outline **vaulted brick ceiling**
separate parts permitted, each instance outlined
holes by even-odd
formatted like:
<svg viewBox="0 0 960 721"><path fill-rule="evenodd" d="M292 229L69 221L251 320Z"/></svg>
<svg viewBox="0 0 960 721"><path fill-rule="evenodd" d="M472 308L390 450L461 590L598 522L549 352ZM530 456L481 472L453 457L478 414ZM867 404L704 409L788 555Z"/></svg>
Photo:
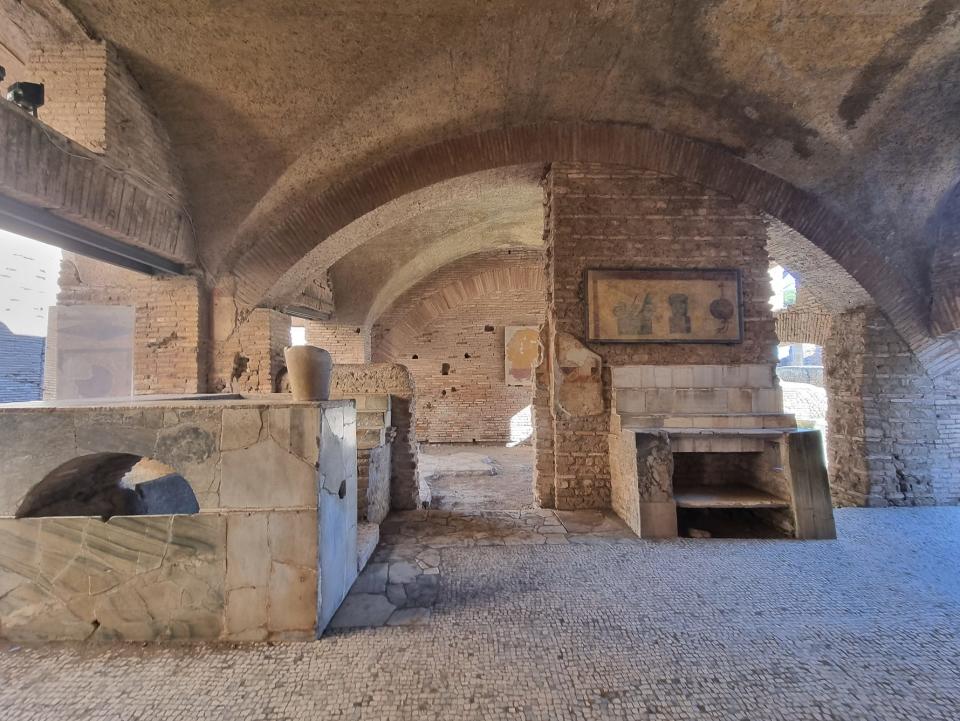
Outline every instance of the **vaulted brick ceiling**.
<svg viewBox="0 0 960 721"><path fill-rule="evenodd" d="M565 0L475 2L471 0L300 1L66 0L93 31L117 44L171 133L185 178L207 268L230 268L260 239L297 256L326 238L308 235L312 217L302 211L314 200L385 161L438 141L500 128L547 122L619 122L651 127L718 146L814 195L859 231L913 288L927 288L928 220L959 174L960 138L955 122L960 105L960 34L956 0L828 0L794 3L777 0L653 0L641 3ZM449 212L464 212L455 202Z"/></svg>

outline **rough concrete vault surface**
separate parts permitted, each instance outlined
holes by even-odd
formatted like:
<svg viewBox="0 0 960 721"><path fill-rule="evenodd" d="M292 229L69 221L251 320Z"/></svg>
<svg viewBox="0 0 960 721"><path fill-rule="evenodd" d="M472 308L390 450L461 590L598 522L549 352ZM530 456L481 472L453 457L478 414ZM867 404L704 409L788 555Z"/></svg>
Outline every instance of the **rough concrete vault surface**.
<svg viewBox="0 0 960 721"><path fill-rule="evenodd" d="M909 283L924 291L928 285L927 219L957 177L960 138L952 131L956 108L960 34L954 0L825 1L789 4L740 0L658 0L641 4L558 2L388 2L375 6L340 1L280 4L243 1L224 6L177 0L172 2L69 0L65 3L97 34L116 43L168 128L183 169L206 264L215 270L244 256L274 281L291 265L280 261L285 246L297 247L296 258L317 244L317 219L337 216L337 207L324 206L323 191L341 185L376 164L437 141L488 130L550 122L624 123L647 126L721 147L809 192L856 226L881 257L889 258ZM386 181L398 191L407 181L397 174ZM346 213L323 236L354 219Z"/></svg>

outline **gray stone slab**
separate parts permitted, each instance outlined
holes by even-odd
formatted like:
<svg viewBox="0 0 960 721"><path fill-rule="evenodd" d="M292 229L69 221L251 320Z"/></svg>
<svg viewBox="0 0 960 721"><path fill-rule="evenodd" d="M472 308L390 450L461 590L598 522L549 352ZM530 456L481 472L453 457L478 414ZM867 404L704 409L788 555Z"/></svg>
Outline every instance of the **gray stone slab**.
<svg viewBox="0 0 960 721"><path fill-rule="evenodd" d="M359 593L347 596L330 622L329 627L334 628L376 627L384 625L396 609L394 605L390 603L384 595Z"/></svg>
<svg viewBox="0 0 960 721"><path fill-rule="evenodd" d="M399 583L404 584L414 582L421 573L421 569L415 564L404 561L400 561L390 564L389 573L389 579L390 583Z"/></svg>
<svg viewBox="0 0 960 721"><path fill-rule="evenodd" d="M402 584L387 584L386 594L389 601L399 608L405 605L407 601L406 593Z"/></svg>
<svg viewBox="0 0 960 721"><path fill-rule="evenodd" d="M350 590L351 594L363 593L378 594L384 594L386 590L389 564L385 563L370 563L360 574Z"/></svg>
<svg viewBox="0 0 960 721"><path fill-rule="evenodd" d="M424 574L417 578L416 582L405 584L404 588L407 598L407 606L431 607L436 601L439 589L439 575L434 575Z"/></svg>

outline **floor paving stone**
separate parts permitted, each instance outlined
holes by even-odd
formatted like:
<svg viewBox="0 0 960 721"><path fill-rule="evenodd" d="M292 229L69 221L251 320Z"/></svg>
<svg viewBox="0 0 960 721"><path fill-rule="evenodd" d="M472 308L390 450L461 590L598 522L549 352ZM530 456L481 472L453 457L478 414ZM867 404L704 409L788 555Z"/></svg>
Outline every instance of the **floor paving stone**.
<svg viewBox="0 0 960 721"><path fill-rule="evenodd" d="M0 717L5 721L139 721L201 721L219 719L536 720L639 719L645 721L956 721L960 716L960 508L838 509L838 541L681 539L660 541L569 534L569 544L505 546L464 543L438 548L439 591L425 624L332 630L314 643L0 646ZM421 546L381 546L376 553L415 561ZM426 617L427 609L396 617ZM460 529L472 534L473 520Z"/></svg>
<svg viewBox="0 0 960 721"><path fill-rule="evenodd" d="M390 564L386 563L369 563L360 574L350 590L355 593L381 594L385 593L388 580L388 571Z"/></svg>
<svg viewBox="0 0 960 721"><path fill-rule="evenodd" d="M345 599L330 623L330 628L350 628L383 626L396 609L394 605L390 603L385 594L361 593L351 593Z"/></svg>
<svg viewBox="0 0 960 721"><path fill-rule="evenodd" d="M422 443L420 447L419 468L431 490L433 507L445 510L506 509L532 508L534 504L533 489L531 480L535 458L532 445L507 446L491 444L436 444Z"/></svg>

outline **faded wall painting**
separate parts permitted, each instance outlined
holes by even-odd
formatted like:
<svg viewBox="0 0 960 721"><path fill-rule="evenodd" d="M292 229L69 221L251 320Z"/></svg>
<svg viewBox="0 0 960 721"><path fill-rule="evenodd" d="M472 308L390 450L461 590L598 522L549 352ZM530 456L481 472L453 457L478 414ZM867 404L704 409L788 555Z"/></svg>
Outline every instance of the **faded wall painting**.
<svg viewBox="0 0 960 721"><path fill-rule="evenodd" d="M739 271L732 269L646 269L642 270L587 270L588 340L605 342L736 343L742 340L741 296Z"/></svg>
<svg viewBox="0 0 960 721"><path fill-rule="evenodd" d="M55 353L55 377L47 380L54 390L53 397L58 400L128 397L133 395L133 356L135 311L133 307L83 305L79 306L55 306L50 309L48 335L48 350Z"/></svg>
<svg viewBox="0 0 960 721"><path fill-rule="evenodd" d="M533 382L534 370L539 362L540 353L539 340L539 329L534 326L506 326L505 331L505 356L504 361L506 385L515 386L530 386Z"/></svg>

